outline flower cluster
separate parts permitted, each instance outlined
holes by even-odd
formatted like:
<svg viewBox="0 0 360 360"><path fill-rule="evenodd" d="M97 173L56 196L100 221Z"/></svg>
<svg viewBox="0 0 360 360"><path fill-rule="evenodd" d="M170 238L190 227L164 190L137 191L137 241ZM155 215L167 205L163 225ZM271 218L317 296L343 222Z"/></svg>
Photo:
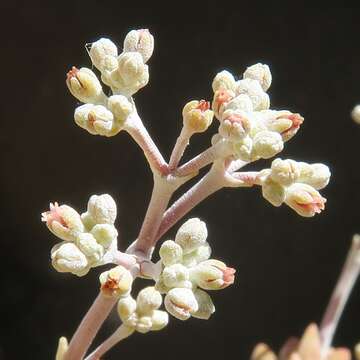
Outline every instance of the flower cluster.
<svg viewBox="0 0 360 360"><path fill-rule="evenodd" d="M156 284L156 289L162 293L166 294L164 302L167 311L175 317L181 320L188 320L191 316L202 319L208 319L215 310L215 308L210 296L203 290L219 290L231 285L234 281L234 276L235 270L226 266L223 262L216 260L208 260L211 254L211 249L209 245L206 241L207 237L207 231L206 224L197 218L192 218L183 224L179 229L174 240L168 240L163 243L160 249L160 254L162 266L162 272Z"/></svg>
<svg viewBox="0 0 360 360"><path fill-rule="evenodd" d="M271 168L261 171L258 177L259 181L262 186L262 193L265 199L275 206L279 206L283 203L285 203L300 215L306 217L310 217L322 211L325 206L326 199L322 197L318 191L323 188L328 184L330 177L330 173L329 169L326 165L318 163L314 164L310 164L303 162L299 162L289 159L284 160L277 158L271 163Z"/></svg>
<svg viewBox="0 0 360 360"><path fill-rule="evenodd" d="M72 95L85 104L78 107L75 111L74 117L76 124L94 135L113 136L123 129L125 121L130 114L135 111L131 96L147 84L149 79L148 65L145 64L152 55L154 44L153 38L149 31L143 29L130 31L124 41L123 51L119 56L117 46L110 39L102 38L91 44L89 54L93 64L100 71L102 82L111 88L113 95L109 97L105 95L101 84L95 73L91 69L74 67L68 72L66 83Z"/></svg>
<svg viewBox="0 0 360 360"><path fill-rule="evenodd" d="M48 229L55 235L63 241L57 244L52 248L51 253L52 264L55 269L60 272L69 272L79 276L83 276L93 267L105 264L111 259L113 251L117 250L117 231L114 226L117 210L115 202L111 196L107 194L91 196L88 203L87 211L80 215L77 211L67 205L50 204L50 210L42 213L42 221L46 222Z"/></svg>
<svg viewBox="0 0 360 360"><path fill-rule="evenodd" d="M225 70L217 74L212 83L214 94L212 108L220 124L218 133L212 139L213 144L220 142L225 143L227 148L226 155L230 155L247 162L256 160L261 158L266 159L271 158L283 150L284 142L288 140L295 135L304 119L299 114L295 114L285 110L278 111L270 109L270 98L266 92L271 84L272 77L268 66L259 63L247 68L243 75L243 79L236 81L233 75Z"/></svg>

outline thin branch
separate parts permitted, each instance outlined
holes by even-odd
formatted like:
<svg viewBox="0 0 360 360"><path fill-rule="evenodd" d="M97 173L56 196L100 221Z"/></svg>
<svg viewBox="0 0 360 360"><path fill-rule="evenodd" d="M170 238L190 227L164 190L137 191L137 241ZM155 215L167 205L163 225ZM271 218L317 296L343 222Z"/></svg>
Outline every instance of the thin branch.
<svg viewBox="0 0 360 360"><path fill-rule="evenodd" d="M107 317L116 302L116 298L105 296L101 291L81 322L78 328L73 336L68 349L64 358L64 360L78 360L83 359L94 338L100 327Z"/></svg>
<svg viewBox="0 0 360 360"><path fill-rule="evenodd" d="M193 132L190 131L188 127L184 126L183 126L172 152L169 163L169 167L170 171L176 169L184 153L186 148L189 144L189 140L193 133Z"/></svg>
<svg viewBox="0 0 360 360"><path fill-rule="evenodd" d="M325 356L328 352L341 316L352 289L360 271L360 236L356 234L353 238L352 245L350 249L341 273L331 297L320 326L320 334L322 342L322 355Z"/></svg>
<svg viewBox="0 0 360 360"><path fill-rule="evenodd" d="M97 348L87 357L86 356L85 360L98 360L103 355L111 348L122 340L130 336L134 331L135 330L124 325L122 325L108 338Z"/></svg>

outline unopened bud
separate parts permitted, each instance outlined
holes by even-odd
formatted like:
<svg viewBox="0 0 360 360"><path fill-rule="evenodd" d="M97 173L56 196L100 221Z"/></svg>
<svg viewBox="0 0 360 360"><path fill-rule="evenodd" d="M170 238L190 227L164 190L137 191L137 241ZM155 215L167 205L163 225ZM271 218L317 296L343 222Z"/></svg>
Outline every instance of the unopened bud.
<svg viewBox="0 0 360 360"><path fill-rule="evenodd" d="M118 302L117 309L120 319L124 322L136 311L137 304L135 300L130 296L126 296L128 297L121 298Z"/></svg>
<svg viewBox="0 0 360 360"><path fill-rule="evenodd" d="M247 112L252 112L253 110L253 106L252 102L250 98L247 94L240 94L228 102L224 108L226 112L226 110L231 110L235 111L239 110Z"/></svg>
<svg viewBox="0 0 360 360"><path fill-rule="evenodd" d="M147 287L143 289L139 292L139 293L136 300L137 302L137 311L143 314L147 314L152 312L152 311L157 309L161 306L162 302L162 297L159 291L155 290L155 288L153 287Z"/></svg>
<svg viewBox="0 0 360 360"><path fill-rule="evenodd" d="M148 61L152 55L154 48L154 39L148 29L141 29L137 30L133 30L128 33L125 38L124 43L124 52L137 52L141 54L144 64Z"/></svg>
<svg viewBox="0 0 360 360"><path fill-rule="evenodd" d="M235 93L233 91L225 89L219 89L221 90L217 90L214 94L212 105L212 110L214 111L215 115L218 119L221 119L223 111L224 111L228 103L235 97Z"/></svg>
<svg viewBox="0 0 360 360"><path fill-rule="evenodd" d="M171 240L166 240L161 246L159 252L162 263L166 266L172 265L181 262L182 257L183 255L183 251L180 245Z"/></svg>
<svg viewBox="0 0 360 360"><path fill-rule="evenodd" d="M112 57L117 57L118 53L118 51L116 45L110 40L106 38L102 38L91 44L91 47L89 53L91 59L93 63L100 71L104 70L105 67L106 69L106 61L107 57L111 56Z"/></svg>
<svg viewBox="0 0 360 360"><path fill-rule="evenodd" d="M165 285L166 286L170 288L179 287L189 287L189 272L187 268L183 265L181 264L176 264L165 267L162 274L162 278ZM190 286L191 288L191 283Z"/></svg>
<svg viewBox="0 0 360 360"><path fill-rule="evenodd" d="M194 100L187 103L184 107L182 112L184 125L188 127L190 131L196 133L200 133L206 131L211 124L213 119L213 111L209 110L210 106L209 102L202 100L200 101Z"/></svg>
<svg viewBox="0 0 360 360"><path fill-rule="evenodd" d="M242 139L250 132L251 124L250 120L246 113L242 111L238 111L226 110L223 115L223 119L219 127L219 134L225 138L234 141L238 141Z"/></svg>
<svg viewBox="0 0 360 360"><path fill-rule="evenodd" d="M113 95L115 96L111 96L108 100L108 106L112 113L113 113L116 120L119 125L122 126L126 120L127 118L133 110L133 106L130 102L125 96L121 95Z"/></svg>
<svg viewBox="0 0 360 360"><path fill-rule="evenodd" d="M78 237L76 243L80 250L84 253L91 265L100 261L102 258L104 254L104 249L101 245L97 243L96 239L89 233L81 233Z"/></svg>
<svg viewBox="0 0 360 360"><path fill-rule="evenodd" d="M197 265L197 264L210 258L211 254L211 249L210 245L206 242L205 244L200 246L193 251L183 256L183 261L182 261L185 266L190 267Z"/></svg>
<svg viewBox="0 0 360 360"><path fill-rule="evenodd" d="M168 313L164 311L158 310L154 310L151 317L152 325L151 330L154 331L158 331L162 329L168 324L169 318Z"/></svg>
<svg viewBox="0 0 360 360"><path fill-rule="evenodd" d="M268 201L274 206L279 207L285 200L285 198L286 194L285 189L280 183L276 182L270 177L268 177L265 181L262 186L262 194L264 198Z"/></svg>
<svg viewBox="0 0 360 360"><path fill-rule="evenodd" d="M284 145L281 136L277 132L269 131L261 131L255 135L253 139L253 150L255 154L264 159L268 159L274 156L283 150Z"/></svg>
<svg viewBox="0 0 360 360"><path fill-rule="evenodd" d="M236 88L236 95L244 94L248 95L252 102L254 110L258 111L265 110L269 108L270 104L269 96L265 93L258 81L247 78L248 79L238 80Z"/></svg>
<svg viewBox="0 0 360 360"><path fill-rule="evenodd" d="M182 288L175 288L170 290L166 296L164 302L166 309L169 313L175 317L180 320L186 320L190 318L192 313L196 312L198 309L198 305L195 297L193 293L190 289Z"/></svg>
<svg viewBox="0 0 360 360"><path fill-rule="evenodd" d="M291 185L293 183L297 182L300 176L300 170L297 162L293 160L289 159L284 160L277 158L272 162L271 167L271 178L276 182L282 185L287 186Z"/></svg>
<svg viewBox="0 0 360 360"><path fill-rule="evenodd" d="M235 87L236 83L233 75L229 72L225 70L223 70L216 75L212 83L212 88L214 92L218 91L219 90L228 90L235 91Z"/></svg>
<svg viewBox="0 0 360 360"><path fill-rule="evenodd" d="M198 304L198 309L196 312L192 312L191 315L196 318L207 320L209 319L211 315L215 312L215 307L212 301L210 296L204 291L200 289L196 289L194 292L194 295Z"/></svg>
<svg viewBox="0 0 360 360"><path fill-rule="evenodd" d="M100 274L99 278L101 286L101 290L105 295L118 298L128 296L131 290L133 278L130 272L124 267L119 265L111 269Z"/></svg>
<svg viewBox="0 0 360 360"><path fill-rule="evenodd" d="M299 165L300 173L299 182L307 184L311 186L317 190L324 188L329 182L331 174L329 169L326 165L319 163L313 164L309 164L301 162L297 164Z"/></svg>
<svg viewBox="0 0 360 360"><path fill-rule="evenodd" d="M177 233L175 238L175 242L181 246L184 254L190 253L191 252L200 246L205 244L208 235L207 230L206 224L198 218L191 218L182 225L179 229Z"/></svg>
<svg viewBox="0 0 360 360"><path fill-rule="evenodd" d="M113 242L116 241L118 233L114 225L108 224L96 224L91 230L91 234L95 237L97 242L103 247L106 249L110 247Z"/></svg>
<svg viewBox="0 0 360 360"><path fill-rule="evenodd" d="M237 158L247 162L247 161L251 161L253 156L253 141L249 136L244 137L241 141L233 143L232 145L234 154Z"/></svg>
<svg viewBox="0 0 360 360"><path fill-rule="evenodd" d="M243 75L244 79L250 79L255 80L259 82L264 91L268 90L271 84L272 80L272 76L269 67L265 64L257 63L247 68Z"/></svg>
<svg viewBox="0 0 360 360"><path fill-rule="evenodd" d="M94 220L95 223L100 224L114 224L117 214L117 209L116 204L112 197L106 193L102 195L95 195L91 196L88 203L88 207L87 211Z"/></svg>

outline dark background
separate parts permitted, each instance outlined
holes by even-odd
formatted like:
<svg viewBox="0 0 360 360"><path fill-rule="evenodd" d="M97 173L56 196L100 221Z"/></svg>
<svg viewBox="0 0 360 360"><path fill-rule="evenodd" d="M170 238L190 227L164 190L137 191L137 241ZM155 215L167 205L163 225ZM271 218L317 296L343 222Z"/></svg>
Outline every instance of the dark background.
<svg viewBox="0 0 360 360"><path fill-rule="evenodd" d="M149 28L155 37L155 51L150 63L150 84L136 95L138 109L160 149L168 157L181 126L180 112L185 102L195 98L212 98L211 81L216 73L225 68L239 75L251 64L261 62L269 64L274 75L270 94L273 108L290 110L304 114L305 121L298 135L287 144L282 157L329 164L332 171L331 183L322 193L328 199L326 211L311 219L301 218L286 206L276 209L263 199L258 188L222 190L190 213L207 221L214 256L237 268L237 283L222 292L212 293L218 312L207 322L195 319L183 322L173 319L164 331L144 335L137 334L110 352L106 358L139 358L150 352L151 358L194 359L201 355L209 359L233 357L246 360L257 341L266 341L277 350L289 335L299 335L309 322L320 320L348 250L352 234L359 230L360 173L358 160L360 128L350 120L349 114L353 106L360 101L360 26L358 8L301 8L292 3L291 7L267 8L240 2L211 1L200 3L166 2L79 1L69 2L13 1L11 5L1 4L1 100L0 147L1 175L0 350L0 359L53 359L58 338L63 334L70 338L84 313L96 296L98 268L83 278L56 273L50 266L49 253L56 240L40 221L40 213L48 207L49 201L60 201L83 211L90 195L108 192L117 200L119 211L117 223L120 234L120 246L123 250L136 236L149 200L152 183L151 174L139 150L124 132L110 139L90 135L73 124L73 111L77 104L65 86L65 75L71 66L91 66L83 44L107 36L120 46L126 33L132 28ZM360 289L358 283L349 302L335 338L335 344L352 347L360 338ZM187 158L206 148L211 137L207 135L194 137ZM99 336L104 338L116 327L118 320L114 314ZM215 124L209 132L215 133Z"/></svg>

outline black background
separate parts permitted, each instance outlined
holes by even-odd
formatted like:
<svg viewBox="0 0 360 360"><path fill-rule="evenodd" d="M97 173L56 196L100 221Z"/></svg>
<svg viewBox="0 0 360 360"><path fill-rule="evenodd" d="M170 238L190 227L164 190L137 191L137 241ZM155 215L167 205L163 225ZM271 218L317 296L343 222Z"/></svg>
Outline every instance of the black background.
<svg viewBox="0 0 360 360"><path fill-rule="evenodd" d="M137 334L112 350L106 358L139 358L149 353L150 358L194 359L201 355L210 360L232 356L246 360L257 341L266 341L276 348L290 335L299 335L309 322L320 320L354 233L359 230L360 173L359 168L360 128L350 120L349 114L353 106L360 101L360 25L358 8L301 8L294 1L290 7L251 5L245 2L210 1L205 3L165 2L79 1L69 2L13 1L11 5L1 4L1 83L0 158L1 162L0 319L0 359L53 359L58 336L70 337L97 293L99 268L82 278L56 273L49 264L49 252L56 240L40 221L40 214L52 200L70 204L82 212L90 195L108 192L116 199L119 209L117 224L120 234L120 246L123 250L136 236L149 199L152 183L151 174L139 150L124 132L110 139L92 136L73 124L73 112L77 103L65 86L65 75L71 66L91 66L84 45L105 35L121 46L124 37L131 28L149 28L155 37L155 52L149 63L151 80L148 86L136 95L138 109L161 151L168 157L181 126L180 112L185 102L195 98L211 98L211 81L216 73L225 68L239 76L251 63L262 62L269 64L274 75L270 94L273 108L300 112L306 119L298 134L287 144L282 157L329 164L332 171L331 183L322 193L328 199L326 211L311 219L302 218L286 207L274 208L262 198L259 189L227 189L216 194L190 213L207 221L214 256L237 268L236 284L222 292L212 293L218 311L208 322L195 319L183 322L173 319L164 331L143 335ZM356 285L335 338L335 345L353 346L360 338L360 287ZM208 147L210 135L206 134L193 139L187 158ZM118 320L113 314L99 336L104 338L116 327ZM265 162L251 167L259 169L270 164ZM208 132L215 133L215 125Z"/></svg>

